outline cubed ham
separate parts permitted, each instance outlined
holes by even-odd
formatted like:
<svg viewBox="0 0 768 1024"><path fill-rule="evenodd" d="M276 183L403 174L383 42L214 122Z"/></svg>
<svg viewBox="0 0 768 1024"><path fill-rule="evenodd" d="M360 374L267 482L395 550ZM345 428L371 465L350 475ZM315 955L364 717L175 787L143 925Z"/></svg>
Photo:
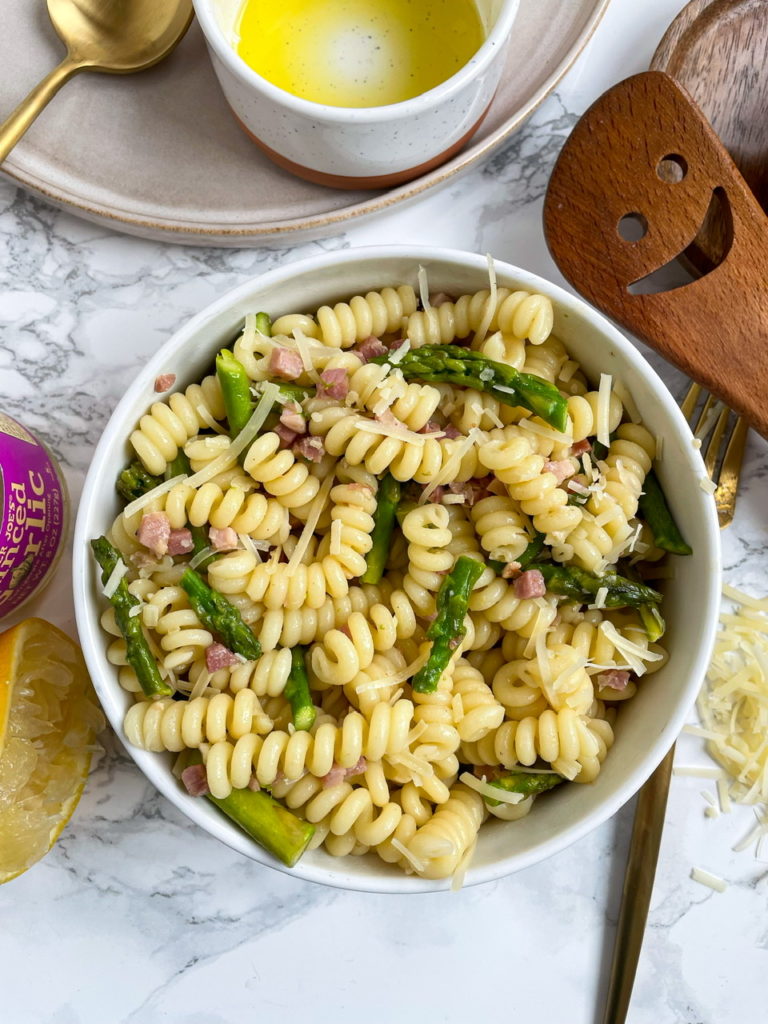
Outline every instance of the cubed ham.
<svg viewBox="0 0 768 1024"><path fill-rule="evenodd" d="M187 528L180 528L182 529L171 530L170 535L168 540L167 553L173 556L188 554L194 549L194 543L191 531Z"/></svg>
<svg viewBox="0 0 768 1024"><path fill-rule="evenodd" d="M252 776L249 781L247 788L252 791L257 792L261 791L261 787L256 777L257 776Z"/></svg>
<svg viewBox="0 0 768 1024"><path fill-rule="evenodd" d="M274 347L270 357L269 369L273 375L285 380L296 380L301 374L303 370L303 365L299 353L289 349L281 347Z"/></svg>
<svg viewBox="0 0 768 1024"><path fill-rule="evenodd" d="M546 461L543 467L543 472L548 472L556 477L559 484L575 474L576 469L571 459L562 459L564 460Z"/></svg>
<svg viewBox="0 0 768 1024"><path fill-rule="evenodd" d="M355 765L345 769L336 762L334 762L332 768L323 778L322 782L324 788L330 788L346 781L364 772L367 767L367 761L365 756L361 756L358 760Z"/></svg>
<svg viewBox="0 0 768 1024"><path fill-rule="evenodd" d="M356 346L353 350L366 363L375 358L384 355L388 351L386 345L378 338L374 336L370 336Z"/></svg>
<svg viewBox="0 0 768 1024"><path fill-rule="evenodd" d="M218 551L232 551L238 549L238 536L236 532L232 527L218 528L211 526L208 533L211 546Z"/></svg>
<svg viewBox="0 0 768 1024"><path fill-rule="evenodd" d="M302 414L300 406L296 403L291 403L283 407L280 416L279 421L283 426L299 435L304 435L307 431L307 422Z"/></svg>
<svg viewBox="0 0 768 1024"><path fill-rule="evenodd" d="M322 439L317 437L304 436L295 442L292 449L295 454L317 463L321 462L325 452L325 448Z"/></svg>
<svg viewBox="0 0 768 1024"><path fill-rule="evenodd" d="M444 429L445 436L449 439L456 439L464 436L459 429L452 424L447 424Z"/></svg>
<svg viewBox="0 0 768 1024"><path fill-rule="evenodd" d="M140 544L152 551L157 557L161 557L167 553L171 530L170 520L164 512L146 513L142 518L137 534L137 538Z"/></svg>
<svg viewBox="0 0 768 1024"><path fill-rule="evenodd" d="M597 677L597 683L599 687L612 689L620 692L626 689L629 682L630 676L629 671L615 669L600 673Z"/></svg>
<svg viewBox="0 0 768 1024"><path fill-rule="evenodd" d="M342 368L337 369L329 369L322 371L316 393L318 398L328 398L336 400L344 399L348 393L349 389L349 381L347 371Z"/></svg>
<svg viewBox="0 0 768 1024"><path fill-rule="evenodd" d="M157 393L162 393L168 391L174 384L176 380L176 374L169 373L159 375L155 380L154 385L154 391Z"/></svg>
<svg viewBox="0 0 768 1024"><path fill-rule="evenodd" d="M476 778L489 782L493 782L503 774L503 770L498 766L480 765L475 765L473 768L473 773Z"/></svg>
<svg viewBox="0 0 768 1024"><path fill-rule="evenodd" d="M479 478L471 478L470 480L461 482L452 482L447 485L448 489L451 493L462 495L465 499L465 503L471 507L479 501L486 497L490 496L489 486L492 482L493 478L489 476Z"/></svg>
<svg viewBox="0 0 768 1024"><path fill-rule="evenodd" d="M275 434L280 438L279 449L290 449L293 445L300 435L295 431L278 422L273 429Z"/></svg>
<svg viewBox="0 0 768 1024"><path fill-rule="evenodd" d="M503 569L501 575L505 579L517 579L521 574L522 568L520 563L516 561L513 561L506 564Z"/></svg>
<svg viewBox="0 0 768 1024"><path fill-rule="evenodd" d="M425 434L441 433L445 434L445 430L440 424L430 419L426 424L419 429L416 433Z"/></svg>
<svg viewBox="0 0 768 1024"><path fill-rule="evenodd" d="M526 599L542 597L546 594L546 586L544 578L541 572L536 569L531 569L523 572L516 578L513 585L515 594L519 599Z"/></svg>
<svg viewBox="0 0 768 1024"><path fill-rule="evenodd" d="M201 764L187 766L181 773L181 779L187 791L191 796L200 797L208 794L209 790L205 766Z"/></svg>
<svg viewBox="0 0 768 1024"><path fill-rule="evenodd" d="M453 298L450 294L443 292L438 292L429 296L429 300L430 306L437 308L446 303L453 302Z"/></svg>
<svg viewBox="0 0 768 1024"><path fill-rule="evenodd" d="M208 671L212 673L239 663L240 659L230 650L218 642L215 642L206 648L205 653L206 666Z"/></svg>
<svg viewBox="0 0 768 1024"><path fill-rule="evenodd" d="M591 443L586 439L574 443L571 447L570 454L573 456L579 457L587 452L591 451Z"/></svg>
<svg viewBox="0 0 768 1024"><path fill-rule="evenodd" d="M439 485L432 490L429 494L429 500L433 503L440 503L447 491L446 486Z"/></svg>

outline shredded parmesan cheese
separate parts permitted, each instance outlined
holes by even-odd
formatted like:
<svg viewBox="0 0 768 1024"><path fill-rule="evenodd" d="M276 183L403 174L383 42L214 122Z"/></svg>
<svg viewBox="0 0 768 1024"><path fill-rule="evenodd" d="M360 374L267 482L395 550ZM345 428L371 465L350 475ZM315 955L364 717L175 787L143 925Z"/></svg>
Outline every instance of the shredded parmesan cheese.
<svg viewBox="0 0 768 1024"><path fill-rule="evenodd" d="M426 869L427 865L409 851L407 847L402 842L396 838L391 838L391 846L401 854L401 855L413 869L416 873L423 873Z"/></svg>
<svg viewBox="0 0 768 1024"><path fill-rule="evenodd" d="M137 498L126 506L123 512L123 516L126 521L132 518L135 514L158 498L168 492L179 483L188 479L185 474L180 474L160 484L156 487Z"/></svg>
<svg viewBox="0 0 768 1024"><path fill-rule="evenodd" d="M476 428L471 428L467 437L462 440L448 459L442 469L430 483L426 485L419 498L419 505L427 502L431 493L438 487L446 484L455 479L460 469L463 458L474 445L480 443L481 432ZM423 437L428 435L419 435Z"/></svg>
<svg viewBox="0 0 768 1024"><path fill-rule="evenodd" d="M336 519L331 523L329 553L333 556L340 556L342 553L342 544L343 524L340 519Z"/></svg>
<svg viewBox="0 0 768 1024"><path fill-rule="evenodd" d="M110 599L115 593L120 582L127 573L128 568L123 561L122 558L118 558L114 568L103 586L103 590L104 596Z"/></svg>
<svg viewBox="0 0 768 1024"><path fill-rule="evenodd" d="M646 671L645 661L652 662L662 660L663 655L649 650L631 641L620 633L614 624L608 620L604 620L598 627L624 658L630 668L638 675L643 675Z"/></svg>
<svg viewBox="0 0 768 1024"><path fill-rule="evenodd" d="M520 803L524 798L524 794L511 792L502 789L486 782L465 771L459 777L459 781L463 783L469 788L477 792L486 799L492 799L502 803L514 805Z"/></svg>
<svg viewBox="0 0 768 1024"><path fill-rule="evenodd" d="M243 548L248 551L260 562L261 560L261 552L269 549L266 542L255 542L249 535L242 533L238 533L238 539Z"/></svg>
<svg viewBox="0 0 768 1024"><path fill-rule="evenodd" d="M695 881L712 889L720 893L725 892L727 888L727 884L724 880L713 874L701 868L694 867L691 871L690 877Z"/></svg>
<svg viewBox="0 0 768 1024"><path fill-rule="evenodd" d="M212 674L206 670L201 672L189 695L190 701L202 696L208 686L212 677Z"/></svg>
<svg viewBox="0 0 768 1024"><path fill-rule="evenodd" d="M262 395L251 417L238 435L220 455L215 458L196 474L187 478L183 476L174 479L174 484L186 479L187 484L194 488L198 488L234 463L239 455L253 442L270 412L276 397L279 393L279 386L270 382L264 384ZM144 498L150 497L154 492L150 492Z"/></svg>
<svg viewBox="0 0 768 1024"><path fill-rule="evenodd" d="M411 345L410 339L406 338L401 345L388 356L387 359L390 364L399 364L410 349Z"/></svg>
<svg viewBox="0 0 768 1024"><path fill-rule="evenodd" d="M426 269L421 265L419 265L417 277L421 304L424 311L428 311L431 307L429 299L429 289L427 273Z"/></svg>
<svg viewBox="0 0 768 1024"><path fill-rule="evenodd" d="M314 500L302 533L291 556L286 568L286 574L289 578L294 575L309 545L315 529L328 501L329 495L334 483L335 478L332 473L323 482Z"/></svg>
<svg viewBox="0 0 768 1024"><path fill-rule="evenodd" d="M355 429L387 437L391 437L406 443L423 445L427 439L443 437L443 432L428 434L419 434L408 429L403 423L384 423L367 419L360 419L354 423Z"/></svg>
<svg viewBox="0 0 768 1024"><path fill-rule="evenodd" d="M608 594L608 587L599 587L595 596L595 600L593 604L588 607L596 610L605 608L605 601Z"/></svg>
<svg viewBox="0 0 768 1024"><path fill-rule="evenodd" d="M211 429L218 434L222 434L226 433L223 427L219 424L201 403L194 408L199 418Z"/></svg>
<svg viewBox="0 0 768 1024"><path fill-rule="evenodd" d="M610 414L610 399L612 380L611 375L601 373L598 393L596 427L596 434L598 442L608 448L610 444L610 432L609 428Z"/></svg>
<svg viewBox="0 0 768 1024"><path fill-rule="evenodd" d="M699 479L699 486L706 494L714 494L717 488L715 483L708 477L704 476Z"/></svg>
<svg viewBox="0 0 768 1024"><path fill-rule="evenodd" d="M195 570L206 558L217 553L215 551L212 547L206 546L193 556L189 563L188 568Z"/></svg>
<svg viewBox="0 0 768 1024"><path fill-rule="evenodd" d="M485 337L496 313L497 307L497 297L498 293L496 276L493 258L489 252L486 256L488 268L489 284L489 295L483 316L478 326L474 336L474 343L477 344Z"/></svg>

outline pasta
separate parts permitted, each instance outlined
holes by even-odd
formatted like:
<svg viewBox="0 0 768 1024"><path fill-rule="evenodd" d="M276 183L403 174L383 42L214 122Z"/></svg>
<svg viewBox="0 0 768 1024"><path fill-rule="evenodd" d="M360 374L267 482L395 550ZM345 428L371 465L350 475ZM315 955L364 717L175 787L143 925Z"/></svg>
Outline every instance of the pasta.
<svg viewBox="0 0 768 1024"><path fill-rule="evenodd" d="M238 419L226 375L210 376L152 405L129 438L144 473L177 478L149 489L113 522L108 538L120 558L107 591L112 604L101 616L109 658L126 695L125 738L137 748L179 756L177 769L189 790L228 801L233 791L261 788L315 828L309 844L334 856L378 856L383 863L433 879L463 871L482 828L510 828L534 809L542 775L554 782L593 783L614 741L614 724L648 676L666 663L658 594L642 582L660 572L649 563L664 557L641 513L641 495L656 454L656 439L643 424L627 420L623 403L606 376L591 383L556 334L553 305L546 296L495 285L486 290L427 300L423 278L421 309L413 286L397 285L321 306L314 314L281 310L268 329L263 314L249 314L229 355L241 386ZM497 382L497 362L531 375L563 415L555 417ZM455 345L450 363L471 363L471 389L450 373L419 379L436 346ZM125 618L135 616L164 691L150 691ZM192 598L190 576L207 589L209 604Z"/></svg>

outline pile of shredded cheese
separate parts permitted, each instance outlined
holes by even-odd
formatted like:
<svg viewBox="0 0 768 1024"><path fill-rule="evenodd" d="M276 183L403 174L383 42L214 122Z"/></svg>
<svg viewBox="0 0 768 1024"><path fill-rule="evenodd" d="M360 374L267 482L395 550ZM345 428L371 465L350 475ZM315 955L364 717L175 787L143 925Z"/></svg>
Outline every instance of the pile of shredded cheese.
<svg viewBox="0 0 768 1024"><path fill-rule="evenodd" d="M685 731L706 740L708 752L721 768L676 768L674 773L714 779L717 787L717 802L705 794L708 804L706 812L709 817L730 812L732 803L754 805L756 823L747 836L733 846L734 852L741 852L754 845L756 856L761 859L768 839L768 725L768 599L757 599L729 585L723 585L723 595L731 602L732 608L723 610L712 660L697 705L701 726L686 726ZM690 874L693 879L718 891L724 891L725 883L702 869L694 868Z"/></svg>

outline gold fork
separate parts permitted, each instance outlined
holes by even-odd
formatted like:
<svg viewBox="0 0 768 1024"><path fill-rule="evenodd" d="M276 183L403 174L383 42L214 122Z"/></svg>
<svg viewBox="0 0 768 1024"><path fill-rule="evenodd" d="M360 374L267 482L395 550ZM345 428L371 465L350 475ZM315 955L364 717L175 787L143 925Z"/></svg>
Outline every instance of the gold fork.
<svg viewBox="0 0 768 1024"><path fill-rule="evenodd" d="M702 441L702 452L707 472L717 485L715 495L719 525L722 530L732 523L744 450L749 427L743 417L739 417L721 401L702 389L700 385L692 383L680 406L684 415L691 425L695 436ZM693 418L700 400L702 405L694 427Z"/></svg>
<svg viewBox="0 0 768 1024"><path fill-rule="evenodd" d="M629 1005L644 934L656 868L674 759L674 745L639 792L626 866L603 1024L624 1024ZM702 442L702 452L708 474L716 484L715 498L720 528L724 529L733 519L742 460L748 429L746 421L693 382L680 405L695 434ZM701 401L699 415L694 416Z"/></svg>

